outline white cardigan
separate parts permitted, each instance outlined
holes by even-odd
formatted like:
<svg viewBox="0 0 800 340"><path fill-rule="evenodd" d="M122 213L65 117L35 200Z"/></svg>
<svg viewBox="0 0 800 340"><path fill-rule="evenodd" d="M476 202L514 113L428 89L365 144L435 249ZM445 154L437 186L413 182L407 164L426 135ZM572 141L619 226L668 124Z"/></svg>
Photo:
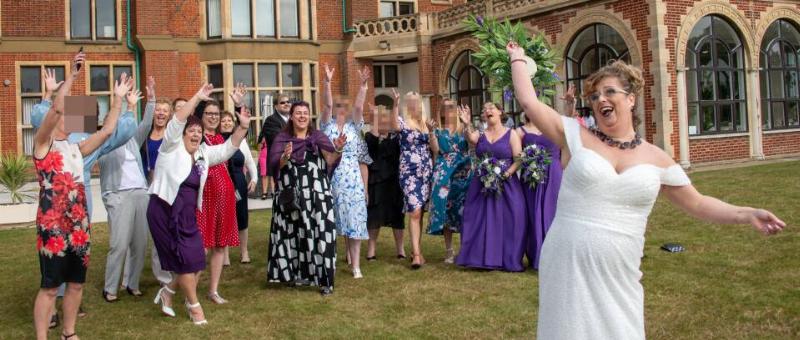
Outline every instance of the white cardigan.
<svg viewBox="0 0 800 340"><path fill-rule="evenodd" d="M252 153L250 149L246 139L243 139L240 145L239 150L243 153L245 160L244 164L248 174L250 175L250 182L258 180L257 166L253 158Z"/></svg>
<svg viewBox="0 0 800 340"><path fill-rule="evenodd" d="M183 140L183 131L187 121L180 121L174 116L167 125L156 163L153 180L148 192L156 195L171 205L174 203L181 185L190 174L193 162L192 156L186 151ZM204 164L201 168L201 179L198 196L197 209L202 209L202 198L209 167L226 161L238 150L229 139L223 144L212 146L201 144L194 155L194 160L203 160Z"/></svg>

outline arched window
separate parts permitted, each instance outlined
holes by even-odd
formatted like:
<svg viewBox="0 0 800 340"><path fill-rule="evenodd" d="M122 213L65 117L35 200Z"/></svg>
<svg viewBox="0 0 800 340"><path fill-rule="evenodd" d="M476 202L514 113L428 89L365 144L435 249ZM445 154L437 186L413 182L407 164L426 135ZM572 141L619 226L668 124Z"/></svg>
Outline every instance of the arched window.
<svg viewBox="0 0 800 340"><path fill-rule="evenodd" d="M610 26L600 23L596 23L585 27L574 37L567 50L566 60L567 74L567 85L572 84L576 87L576 108L581 115L589 115L592 109L582 100L581 95L584 91L582 81L603 66L614 60L622 60L630 64L629 49L621 36Z"/></svg>
<svg viewBox="0 0 800 340"><path fill-rule="evenodd" d="M769 129L800 128L800 95L798 89L798 74L800 74L800 32L795 25L784 19L780 19L772 23L768 28L762 41L760 56L761 77L760 78L762 103L762 125L765 130Z"/></svg>
<svg viewBox="0 0 800 340"><path fill-rule="evenodd" d="M710 15L701 19L693 29L688 41L685 62L688 69L686 73L688 112L688 129L690 135L698 135L741 132L747 131L747 116L744 71L744 57L743 48L739 34L725 19L714 15Z"/></svg>
<svg viewBox="0 0 800 340"><path fill-rule="evenodd" d="M449 96L454 99L460 104L465 105L469 105L471 109L473 121L477 121L479 119L483 103L491 100L490 94L487 90L489 86L489 80L472 62L472 51L467 50L461 53L455 60L448 73L448 80Z"/></svg>

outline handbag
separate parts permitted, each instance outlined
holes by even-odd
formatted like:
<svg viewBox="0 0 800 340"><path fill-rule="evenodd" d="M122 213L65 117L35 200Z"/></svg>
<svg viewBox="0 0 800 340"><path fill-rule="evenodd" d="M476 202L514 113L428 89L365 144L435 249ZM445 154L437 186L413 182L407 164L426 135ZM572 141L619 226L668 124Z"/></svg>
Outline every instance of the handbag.
<svg viewBox="0 0 800 340"><path fill-rule="evenodd" d="M300 194L299 190L295 187L283 188L278 194L277 199L278 204L284 212L292 212L301 210L300 200L299 198Z"/></svg>

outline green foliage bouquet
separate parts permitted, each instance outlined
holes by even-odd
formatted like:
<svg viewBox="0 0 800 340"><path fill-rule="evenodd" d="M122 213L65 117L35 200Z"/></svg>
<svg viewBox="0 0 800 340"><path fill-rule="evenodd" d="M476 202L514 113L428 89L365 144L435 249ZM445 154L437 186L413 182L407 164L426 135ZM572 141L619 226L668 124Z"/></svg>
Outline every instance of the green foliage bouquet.
<svg viewBox="0 0 800 340"><path fill-rule="evenodd" d="M554 85L561 81L554 71L559 59L542 34L531 37L524 26L520 23L513 24L507 19L501 22L496 19L470 15L465 21L467 28L479 42L480 50L472 55L480 69L493 80L490 90L494 92L502 92L505 100L513 98L513 89L510 60L506 51L506 46L509 41L514 41L524 49L528 57L535 61L535 65L529 65L533 84L539 93L541 101L551 105L550 98L555 95Z"/></svg>

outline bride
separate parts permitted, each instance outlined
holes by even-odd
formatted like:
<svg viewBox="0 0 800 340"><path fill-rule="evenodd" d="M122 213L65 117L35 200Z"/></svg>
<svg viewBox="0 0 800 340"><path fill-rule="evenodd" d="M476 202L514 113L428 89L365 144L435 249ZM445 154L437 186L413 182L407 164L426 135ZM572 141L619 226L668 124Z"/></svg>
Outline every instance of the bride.
<svg viewBox="0 0 800 340"><path fill-rule="evenodd" d="M542 249L540 267L538 339L644 339L643 289L640 283L640 260L643 255L644 237L648 217L659 192L663 192L670 201L691 216L714 223L748 224L767 235L778 233L786 224L766 210L731 205L697 192L680 166L662 150L642 139L634 130L636 120L634 106L643 85L641 70L619 61L602 68L585 80L585 95L593 111L597 129L591 130L580 126L576 120L561 116L537 99L527 70L524 50L512 41L506 46L510 57L515 94L528 118L538 126L547 138L557 143L562 150L565 169L555 217Z"/></svg>

